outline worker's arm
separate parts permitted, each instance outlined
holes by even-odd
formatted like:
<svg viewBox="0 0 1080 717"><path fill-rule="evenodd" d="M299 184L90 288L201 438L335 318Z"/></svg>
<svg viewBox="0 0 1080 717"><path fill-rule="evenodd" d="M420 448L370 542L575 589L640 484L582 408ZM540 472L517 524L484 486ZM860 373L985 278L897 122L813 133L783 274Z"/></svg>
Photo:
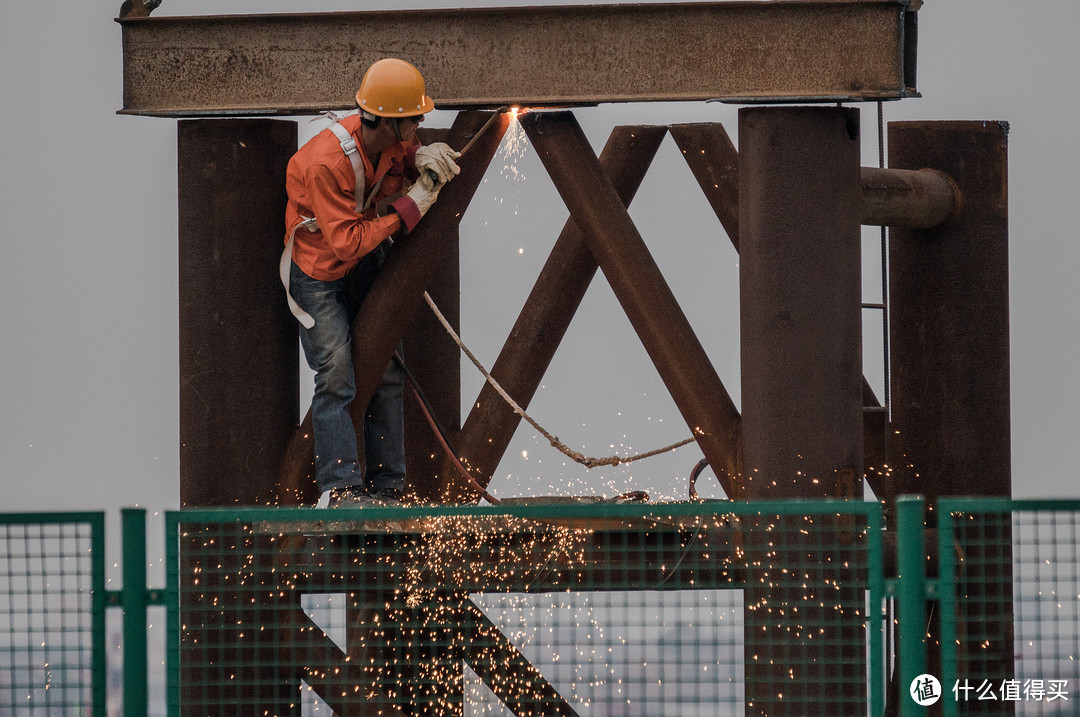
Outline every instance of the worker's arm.
<svg viewBox="0 0 1080 717"><path fill-rule="evenodd" d="M397 232L403 219L393 214L382 217L367 219L356 213L355 191L352 185L345 187L330 167L319 164L312 168L308 183L312 208L325 241L341 262L349 262L359 259L373 250L383 241Z"/></svg>

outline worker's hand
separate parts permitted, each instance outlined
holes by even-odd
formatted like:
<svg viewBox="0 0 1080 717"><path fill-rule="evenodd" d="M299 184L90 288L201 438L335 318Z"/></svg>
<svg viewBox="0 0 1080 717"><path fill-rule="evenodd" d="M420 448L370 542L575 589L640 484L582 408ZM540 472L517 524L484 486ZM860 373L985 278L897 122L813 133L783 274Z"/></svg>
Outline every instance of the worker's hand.
<svg viewBox="0 0 1080 717"><path fill-rule="evenodd" d="M460 156L460 152L454 150L446 144L441 142L437 142L418 148L415 157L415 163L422 176L427 175L430 171L433 175L432 180L439 185L445 184L455 177L461 171L459 166L454 160Z"/></svg>
<svg viewBox="0 0 1080 717"><path fill-rule="evenodd" d="M423 172L417 182L413 184L405 195L392 202L391 206L401 219L405 233L410 233L435 202L443 184L436 184L429 172Z"/></svg>
<svg viewBox="0 0 1080 717"><path fill-rule="evenodd" d="M407 197L413 201L420 213L420 217L424 216L436 200L440 190L443 185L441 184L435 185L431 177L425 172L412 186L407 193Z"/></svg>

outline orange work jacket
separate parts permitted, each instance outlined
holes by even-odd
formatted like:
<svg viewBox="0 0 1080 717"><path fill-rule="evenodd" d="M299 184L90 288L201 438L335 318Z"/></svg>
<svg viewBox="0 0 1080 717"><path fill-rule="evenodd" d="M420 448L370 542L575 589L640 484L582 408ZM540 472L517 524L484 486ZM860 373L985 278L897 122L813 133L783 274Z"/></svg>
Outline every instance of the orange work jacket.
<svg viewBox="0 0 1080 717"><path fill-rule="evenodd" d="M355 193L356 177L352 165L335 134L329 129L323 130L297 151L288 163L286 179L287 201L285 242L298 224L312 217L317 220L318 228L315 232L295 231L292 259L304 273L316 279L328 281L343 277L366 255L405 224L410 231L420 217L413 201L404 197L393 204L396 211L380 217L376 205L382 200L401 193L405 179L414 180L418 175L415 166L415 153L419 143L395 143L381 153L378 167L373 167L363 147L359 116L354 114L341 119L340 124L355 138L364 167L366 196L360 204L370 203L367 209L358 215Z"/></svg>

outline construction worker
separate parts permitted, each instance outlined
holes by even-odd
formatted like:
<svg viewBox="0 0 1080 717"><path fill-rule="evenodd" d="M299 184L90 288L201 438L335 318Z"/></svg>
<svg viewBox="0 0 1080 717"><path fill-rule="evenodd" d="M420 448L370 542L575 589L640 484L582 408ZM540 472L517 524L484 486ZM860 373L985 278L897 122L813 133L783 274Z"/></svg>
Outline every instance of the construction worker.
<svg viewBox="0 0 1080 717"><path fill-rule="evenodd" d="M308 142L290 159L287 170L286 246L280 272L291 310L300 322L301 343L309 366L315 371L315 389L312 405L317 485L329 494L329 505L400 504L405 478L402 369L392 360L367 407L363 429L366 472L358 458L356 432L348 410L356 392L349 328L383 263L386 250L393 239L410 233L436 200L440 189L461 170L454 161L459 154L444 143L420 146L414 135L425 114L435 108L418 69L400 59L384 59L373 64L366 72L356 96L358 113L336 121Z"/></svg>

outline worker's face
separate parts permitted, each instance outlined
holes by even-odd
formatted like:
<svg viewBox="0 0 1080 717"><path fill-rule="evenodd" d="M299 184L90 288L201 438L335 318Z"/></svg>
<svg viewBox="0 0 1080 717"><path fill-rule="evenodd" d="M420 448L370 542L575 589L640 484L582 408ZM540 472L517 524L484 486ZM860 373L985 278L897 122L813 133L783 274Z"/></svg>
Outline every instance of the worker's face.
<svg viewBox="0 0 1080 717"><path fill-rule="evenodd" d="M398 120L402 140L406 142L411 142L414 137L419 124L423 122L424 116L424 114L401 118Z"/></svg>

